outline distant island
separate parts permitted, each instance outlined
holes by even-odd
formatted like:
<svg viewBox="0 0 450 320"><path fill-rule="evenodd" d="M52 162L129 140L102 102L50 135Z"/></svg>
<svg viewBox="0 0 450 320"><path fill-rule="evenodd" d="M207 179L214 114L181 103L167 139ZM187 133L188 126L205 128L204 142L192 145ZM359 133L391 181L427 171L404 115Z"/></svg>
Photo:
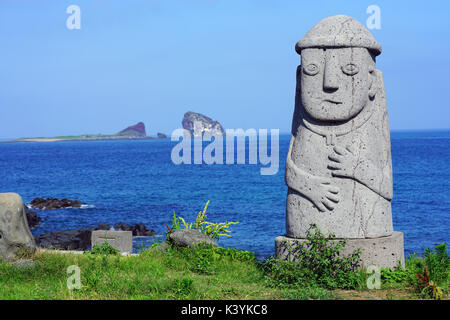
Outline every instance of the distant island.
<svg viewBox="0 0 450 320"><path fill-rule="evenodd" d="M226 134L225 130L219 122L212 119L202 114L194 112L186 112L182 120L182 125L184 129L189 131L194 138L200 137L205 133L209 133L213 135L220 136L225 136Z"/></svg>
<svg viewBox="0 0 450 320"><path fill-rule="evenodd" d="M7 141L2 142L45 142L68 141L87 141L110 140L124 140L163 139L167 139L166 135L162 133L157 133L157 137L153 137L147 136L144 122L140 122L136 124L131 126L115 134L110 135L100 134L89 134L69 136L43 137L24 138L20 138L15 140Z"/></svg>
<svg viewBox="0 0 450 320"><path fill-rule="evenodd" d="M143 122L139 122L124 129L115 134L87 134L68 136L42 137L26 137L12 140L0 141L0 143L23 142L47 142L70 141L88 141L111 140L142 140L165 139L169 139L166 134L158 132L156 137L147 136L145 124ZM209 117L199 113L193 112L186 112L182 120L182 127L191 133L192 137L197 138L206 133L212 134L216 136L225 136L226 134L224 128L219 122L214 120Z"/></svg>

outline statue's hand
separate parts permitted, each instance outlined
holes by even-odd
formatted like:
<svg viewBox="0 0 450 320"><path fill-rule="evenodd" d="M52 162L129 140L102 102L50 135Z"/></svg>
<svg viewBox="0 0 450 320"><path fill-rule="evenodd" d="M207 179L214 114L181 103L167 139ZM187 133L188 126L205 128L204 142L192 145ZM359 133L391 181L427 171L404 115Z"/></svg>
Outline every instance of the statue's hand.
<svg viewBox="0 0 450 320"><path fill-rule="evenodd" d="M331 184L331 180L326 178L318 177L314 177L311 181L311 190L309 198L318 209L319 211L324 212L328 210L332 211L336 205L339 201L338 192L339 194L339 188Z"/></svg>
<svg viewBox="0 0 450 320"><path fill-rule="evenodd" d="M329 155L328 169L330 169L333 176L338 177L345 177L354 178L355 172L357 165L357 158L354 154L349 147L345 148L335 146L333 153Z"/></svg>
<svg viewBox="0 0 450 320"><path fill-rule="evenodd" d="M289 160L286 167L286 184L291 188L303 195L315 205L318 209L318 210L323 212L329 210L333 210L335 206L339 201L338 192L339 194L339 188L333 185L331 179L314 176L303 171L297 167Z"/></svg>

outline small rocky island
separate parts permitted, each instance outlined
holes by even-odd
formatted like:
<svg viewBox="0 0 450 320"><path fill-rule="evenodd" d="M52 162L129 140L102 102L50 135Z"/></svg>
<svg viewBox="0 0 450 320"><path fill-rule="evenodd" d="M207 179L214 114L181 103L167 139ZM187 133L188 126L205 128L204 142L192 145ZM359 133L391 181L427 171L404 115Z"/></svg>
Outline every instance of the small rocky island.
<svg viewBox="0 0 450 320"><path fill-rule="evenodd" d="M89 134L70 136L45 137L29 138L21 138L14 140L4 142L45 142L68 141L87 141L110 140L125 140L148 139L166 139L167 137L165 134L157 132L157 137L153 137L147 136L146 131L145 125L142 121L138 123L128 127L115 134L110 135L100 134Z"/></svg>
<svg viewBox="0 0 450 320"><path fill-rule="evenodd" d="M193 112L186 112L183 117L182 124L183 128L189 131L194 138L199 137L203 134L207 132L212 135L219 136L225 136L225 130L219 122L212 119L202 114Z"/></svg>

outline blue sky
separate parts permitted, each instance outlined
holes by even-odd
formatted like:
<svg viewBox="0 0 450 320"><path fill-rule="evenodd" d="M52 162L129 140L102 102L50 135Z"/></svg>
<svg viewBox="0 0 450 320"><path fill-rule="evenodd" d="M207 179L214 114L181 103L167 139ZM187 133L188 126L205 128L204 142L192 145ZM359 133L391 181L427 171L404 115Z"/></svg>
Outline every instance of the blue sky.
<svg viewBox="0 0 450 320"><path fill-rule="evenodd" d="M295 71L300 59L293 47L314 24L325 17L337 14L350 15L364 24L369 16L365 9L372 4L381 8L381 30L370 30L383 47L383 53L378 57L377 66L384 74L391 129L429 129L450 128L449 76L450 72L450 1L323 1L213 0L135 0L131 1L91 0L0 0L0 138L14 138L28 136L48 136L90 133L114 133L131 124L144 121L151 136L159 132L169 133L180 126L184 111L194 111L203 113L219 121L227 128L279 128L281 132L289 132L294 102ZM81 8L81 30L66 29L66 8L73 3Z"/></svg>

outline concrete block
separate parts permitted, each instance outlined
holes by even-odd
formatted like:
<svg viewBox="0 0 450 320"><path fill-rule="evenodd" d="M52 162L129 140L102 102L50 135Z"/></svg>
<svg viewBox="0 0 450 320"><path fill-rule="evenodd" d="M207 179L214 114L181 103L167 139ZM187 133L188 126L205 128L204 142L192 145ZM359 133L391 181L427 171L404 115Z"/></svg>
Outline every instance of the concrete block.
<svg viewBox="0 0 450 320"><path fill-rule="evenodd" d="M132 252L132 231L118 231L100 230L92 231L91 242L92 248L96 244L100 245L106 241L114 248L120 250L121 253L127 252L130 253Z"/></svg>

